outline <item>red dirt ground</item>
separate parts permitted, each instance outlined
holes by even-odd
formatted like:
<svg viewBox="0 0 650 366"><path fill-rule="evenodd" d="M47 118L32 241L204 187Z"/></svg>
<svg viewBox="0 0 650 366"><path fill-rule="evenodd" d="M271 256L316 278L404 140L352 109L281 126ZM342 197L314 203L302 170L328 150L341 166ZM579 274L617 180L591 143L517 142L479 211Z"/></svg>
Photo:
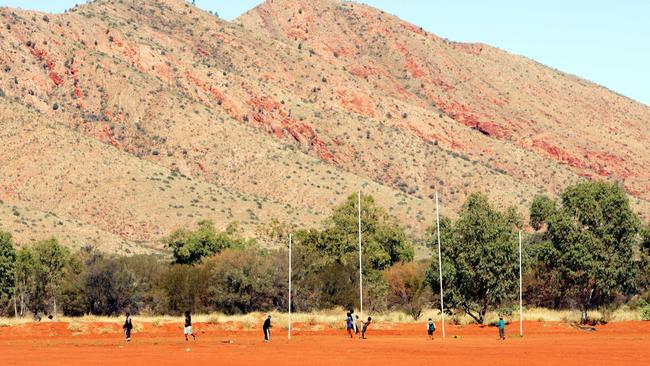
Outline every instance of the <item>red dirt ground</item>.
<svg viewBox="0 0 650 366"><path fill-rule="evenodd" d="M434 341L426 339L424 324L374 324L366 340L348 339L343 330L304 330L310 326L297 324L292 341L287 340L286 331L277 325L271 343L263 343L261 330L227 330L233 325L194 324L199 340L188 342L191 351L187 352L180 325L164 325L157 327L147 323L139 333L134 333L132 343L124 343L118 324L89 324L85 334L74 335L68 328L68 323L44 323L0 328L0 365L271 365L410 365L527 365L577 365L641 365L650 363L650 322L625 322L600 326L593 332L578 330L565 323L526 322L524 326L525 338L518 337L518 323L507 327L507 341L498 341L496 328L473 326L447 326L447 339L442 339L438 333ZM222 343L230 339L233 343Z"/></svg>

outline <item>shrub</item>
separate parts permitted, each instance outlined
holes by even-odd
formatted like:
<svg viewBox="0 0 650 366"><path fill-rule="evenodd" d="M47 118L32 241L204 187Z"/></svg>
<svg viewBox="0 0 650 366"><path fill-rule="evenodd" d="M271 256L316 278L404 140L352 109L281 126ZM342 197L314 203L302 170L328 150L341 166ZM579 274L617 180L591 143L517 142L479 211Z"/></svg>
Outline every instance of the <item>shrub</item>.
<svg viewBox="0 0 650 366"><path fill-rule="evenodd" d="M264 251L253 247L244 250L236 249L228 249L207 261L204 266L209 275L209 284L207 288L207 299L209 304L214 304L216 310L225 312L226 314L247 313L254 311L266 311L281 308L286 308L286 294L287 290L286 277L286 267L284 255L280 258L272 252Z"/></svg>
<svg viewBox="0 0 650 366"><path fill-rule="evenodd" d="M641 309L641 319L645 321L650 321L650 305L648 305Z"/></svg>
<svg viewBox="0 0 650 366"><path fill-rule="evenodd" d="M397 263L385 272L384 275L388 283L389 287L387 299L387 305L389 309L404 311L410 315L416 320L420 317L423 309L430 304L431 296L431 291L425 279L427 264L412 262L410 263Z"/></svg>

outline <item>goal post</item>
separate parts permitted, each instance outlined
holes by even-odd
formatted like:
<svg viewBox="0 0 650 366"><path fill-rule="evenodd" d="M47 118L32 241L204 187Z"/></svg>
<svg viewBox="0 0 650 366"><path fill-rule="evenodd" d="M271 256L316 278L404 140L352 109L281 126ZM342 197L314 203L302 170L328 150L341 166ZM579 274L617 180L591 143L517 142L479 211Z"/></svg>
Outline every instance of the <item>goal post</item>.
<svg viewBox="0 0 650 366"><path fill-rule="evenodd" d="M288 267L288 339L291 339L291 331L292 321L291 317L292 313L292 233L289 233L289 244Z"/></svg>
<svg viewBox="0 0 650 366"><path fill-rule="evenodd" d="M441 319L442 335L445 339L445 333L444 310L444 297L443 293L442 272L441 249L440 229L439 212L438 193L436 190L435 194L436 206L436 219L437 231L438 253L439 279L440 289L440 297Z"/></svg>
<svg viewBox="0 0 650 366"><path fill-rule="evenodd" d="M362 259L362 245L361 222L361 190L359 190L358 195L358 240L359 262L359 287L360 309L360 316L363 320L363 282Z"/></svg>
<svg viewBox="0 0 650 366"><path fill-rule="evenodd" d="M518 234L519 244L519 299L520 321L520 336L524 337L523 336L523 305L522 294L523 290L522 286L523 282L522 277L522 233L520 229Z"/></svg>

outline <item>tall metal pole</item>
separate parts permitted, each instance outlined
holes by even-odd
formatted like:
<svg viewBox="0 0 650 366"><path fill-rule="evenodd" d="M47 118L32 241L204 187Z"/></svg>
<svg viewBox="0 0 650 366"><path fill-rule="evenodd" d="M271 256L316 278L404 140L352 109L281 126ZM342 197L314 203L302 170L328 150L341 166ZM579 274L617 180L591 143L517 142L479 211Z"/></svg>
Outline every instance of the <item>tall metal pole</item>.
<svg viewBox="0 0 650 366"><path fill-rule="evenodd" d="M292 303L292 235L290 232L289 237L289 280L289 290L288 297L289 295L288 308L288 339L291 339L291 329L292 321L291 323Z"/></svg>
<svg viewBox="0 0 650 366"><path fill-rule="evenodd" d="M443 338L445 338L445 334L444 311L444 300L442 279L442 275L441 252L440 227L439 216L438 193L436 190L435 194L436 202L436 214L437 230L438 252L439 275L440 291L441 320Z"/></svg>
<svg viewBox="0 0 650 366"><path fill-rule="evenodd" d="M519 288L519 294L520 316L520 336L523 336L523 315L522 286L522 242L521 229L519 232Z"/></svg>
<svg viewBox="0 0 650 366"><path fill-rule="evenodd" d="M362 265L362 249L361 226L361 190L359 190L358 195L358 235L359 257L359 284L360 306L360 316L363 320L363 288Z"/></svg>

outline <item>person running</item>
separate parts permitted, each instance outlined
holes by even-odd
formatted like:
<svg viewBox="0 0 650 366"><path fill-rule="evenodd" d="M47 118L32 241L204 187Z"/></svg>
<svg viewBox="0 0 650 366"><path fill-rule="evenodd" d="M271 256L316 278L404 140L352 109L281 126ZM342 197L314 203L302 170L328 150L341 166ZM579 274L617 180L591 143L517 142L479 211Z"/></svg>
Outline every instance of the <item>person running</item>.
<svg viewBox="0 0 650 366"><path fill-rule="evenodd" d="M361 339L366 339L365 334L367 332L368 326L371 324L372 318L370 317L369 316L366 322L362 322L363 326L362 327L361 335Z"/></svg>
<svg viewBox="0 0 650 366"><path fill-rule="evenodd" d="M264 340L265 342L269 342L271 338L270 328L272 328L271 322L272 316L270 315L269 314L266 320L265 320L263 324Z"/></svg>
<svg viewBox="0 0 650 366"><path fill-rule="evenodd" d="M132 320L129 313L127 311L126 315L125 324L124 322L123 326L125 337L127 342L130 342L131 338L131 332L133 328Z"/></svg>
<svg viewBox="0 0 650 366"><path fill-rule="evenodd" d="M352 317L350 312L346 313L346 331L350 338L353 338L352 331L353 333L353 322Z"/></svg>
<svg viewBox="0 0 650 366"><path fill-rule="evenodd" d="M435 324L432 319L433 318L429 318L427 324L427 333L430 339L432 340L434 339L433 335L436 329Z"/></svg>
<svg viewBox="0 0 650 366"><path fill-rule="evenodd" d="M499 317L499 321L497 322L497 326L499 330L499 338L500 340L504 340L506 339L505 334L505 326L506 324L501 315Z"/></svg>
<svg viewBox="0 0 650 366"><path fill-rule="evenodd" d="M192 323L190 311L185 311L184 335L185 337L186 343L188 340L188 336L192 336L194 341L196 340L196 336L193 334L192 327Z"/></svg>

